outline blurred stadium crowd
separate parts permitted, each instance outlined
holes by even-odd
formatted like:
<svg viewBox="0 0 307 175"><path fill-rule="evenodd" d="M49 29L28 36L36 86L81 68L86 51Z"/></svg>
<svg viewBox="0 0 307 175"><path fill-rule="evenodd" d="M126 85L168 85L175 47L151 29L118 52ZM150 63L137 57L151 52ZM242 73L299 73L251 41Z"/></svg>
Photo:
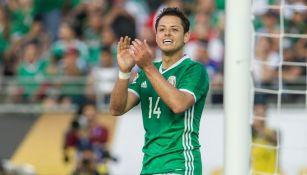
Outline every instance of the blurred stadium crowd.
<svg viewBox="0 0 307 175"><path fill-rule="evenodd" d="M117 42L120 36L128 35L133 38L146 39L154 52L156 57L159 58L160 53L156 46L153 26L156 14L165 6L178 7L184 9L191 21L191 40L186 46L186 53L206 67L211 78L211 91L208 104L222 104L223 98L222 92L223 82L223 65L225 45L224 39L225 19L225 0L150 0L146 1L136 0L2 0L0 6L0 36L1 104L18 104L38 103L48 108L60 104L67 106L74 104L80 105L85 101L94 101L104 104L108 104L108 96L117 77L116 52ZM264 7L270 5L279 5L279 0L256 0L254 4L254 28L256 33L253 70L255 86L276 90L281 77L284 87L300 90L306 90L306 65L282 65L281 75L279 71L280 62L291 62L306 63L307 56L306 47L307 43L306 36L307 30L306 26L307 10L303 8L285 10L283 21L280 21L280 10L276 8L272 10ZM291 5L306 6L306 0L287 0L286 3ZM291 96L290 103L298 99ZM295 36L286 35L286 33L299 34ZM284 36L282 40L277 37L281 34Z"/></svg>

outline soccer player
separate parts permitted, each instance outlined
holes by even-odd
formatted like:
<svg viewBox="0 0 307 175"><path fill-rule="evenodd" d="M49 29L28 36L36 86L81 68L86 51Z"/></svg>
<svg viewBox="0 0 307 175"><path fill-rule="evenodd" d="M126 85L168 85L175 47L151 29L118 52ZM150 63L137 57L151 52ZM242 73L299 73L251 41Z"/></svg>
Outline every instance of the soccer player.
<svg viewBox="0 0 307 175"><path fill-rule="evenodd" d="M140 102L142 113L145 132L145 143L143 147L144 156L142 166L141 174L171 174L202 175L202 169L199 139L199 126L209 86L209 82L207 72L201 64L193 60L183 53L183 47L189 40L189 21L182 11L176 8L165 8L157 17L155 25L157 46L162 50L162 61L152 62L153 59L149 47L145 41L135 40L130 44L130 37L119 38L118 47L118 53L117 58L120 71L118 79L112 92L110 106L110 112L114 115L121 115L128 111ZM134 80L129 84L130 71L136 64L141 68Z"/></svg>

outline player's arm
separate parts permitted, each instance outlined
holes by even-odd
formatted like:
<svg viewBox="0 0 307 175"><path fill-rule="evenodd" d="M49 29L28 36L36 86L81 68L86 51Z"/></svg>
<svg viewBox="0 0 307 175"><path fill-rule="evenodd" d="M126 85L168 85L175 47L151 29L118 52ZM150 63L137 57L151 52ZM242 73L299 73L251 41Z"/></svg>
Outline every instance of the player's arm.
<svg viewBox="0 0 307 175"><path fill-rule="evenodd" d="M133 59L129 51L130 39L130 38L126 36L125 39L121 37L117 47L117 59L119 68L121 72L119 78L116 82L111 94L110 107L110 111L112 115L117 115L115 116L121 115L128 111L136 105L139 101L138 97L132 93L128 92L129 76L128 76L135 64Z"/></svg>
<svg viewBox="0 0 307 175"><path fill-rule="evenodd" d="M189 108L195 103L195 99L193 95L187 92L178 90L174 87L166 80L164 78L149 59L151 56L150 50L146 42L146 40L144 43L138 40L137 40L133 42L132 50L135 50L133 54L135 61L143 70L153 87L161 98L171 110L175 113L180 113L185 111Z"/></svg>
<svg viewBox="0 0 307 175"><path fill-rule="evenodd" d="M175 113L180 113L185 111L192 106L195 102L193 95L187 92L181 91L177 89L173 86L166 80L164 78L156 68L152 65L151 65L149 66L148 66L143 69L149 80L154 88L158 94L171 110Z"/></svg>
<svg viewBox="0 0 307 175"><path fill-rule="evenodd" d="M116 82L111 95L110 106L110 111L112 115L117 116L121 115L125 113L138 104L139 100L139 97L138 97L134 94L128 91L128 80L126 80L118 79L117 82Z"/></svg>

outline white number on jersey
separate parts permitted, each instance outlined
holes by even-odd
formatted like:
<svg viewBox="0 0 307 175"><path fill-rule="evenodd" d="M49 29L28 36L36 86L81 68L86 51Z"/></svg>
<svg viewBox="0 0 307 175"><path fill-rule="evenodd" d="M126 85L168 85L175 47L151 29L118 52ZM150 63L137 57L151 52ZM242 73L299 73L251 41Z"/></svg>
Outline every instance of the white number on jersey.
<svg viewBox="0 0 307 175"><path fill-rule="evenodd" d="M152 116L152 114L158 115L157 116L158 120L161 114L160 106L159 108L158 106L159 103L160 97L158 97L155 103L154 109L153 106L153 98L151 97L149 97L149 118L153 117ZM153 107L153 111L152 109Z"/></svg>

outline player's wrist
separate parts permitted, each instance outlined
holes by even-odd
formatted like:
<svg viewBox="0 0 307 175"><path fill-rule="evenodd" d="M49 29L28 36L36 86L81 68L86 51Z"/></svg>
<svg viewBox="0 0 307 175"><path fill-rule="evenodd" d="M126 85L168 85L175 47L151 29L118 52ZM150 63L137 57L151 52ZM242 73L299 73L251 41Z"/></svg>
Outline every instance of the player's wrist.
<svg viewBox="0 0 307 175"><path fill-rule="evenodd" d="M128 72L124 71L126 72L119 70L118 77L119 79L126 80L130 78L131 76L131 71L126 71Z"/></svg>
<svg viewBox="0 0 307 175"><path fill-rule="evenodd" d="M149 64L147 65L142 67L142 68L144 71L145 72L150 72L154 69L155 69L154 65L153 64Z"/></svg>

